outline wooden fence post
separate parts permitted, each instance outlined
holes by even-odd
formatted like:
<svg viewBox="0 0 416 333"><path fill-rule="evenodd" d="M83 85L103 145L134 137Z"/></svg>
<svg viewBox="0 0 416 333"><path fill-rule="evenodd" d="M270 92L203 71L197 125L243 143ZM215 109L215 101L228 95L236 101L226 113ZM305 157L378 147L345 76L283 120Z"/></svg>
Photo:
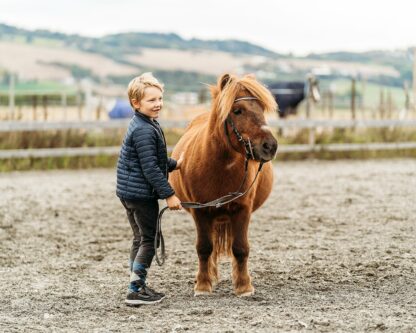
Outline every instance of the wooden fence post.
<svg viewBox="0 0 416 333"><path fill-rule="evenodd" d="M413 65L413 110L415 114L416 112L416 48L414 48Z"/></svg>
<svg viewBox="0 0 416 333"><path fill-rule="evenodd" d="M48 118L48 113L47 106L48 100L47 95L43 95L42 98L43 109L44 117L45 122Z"/></svg>
<svg viewBox="0 0 416 333"><path fill-rule="evenodd" d="M406 118L408 111L409 113L410 107L410 99L409 88L409 84L406 80L404 83L404 84L405 103L404 104L404 118Z"/></svg>
<svg viewBox="0 0 416 333"><path fill-rule="evenodd" d="M76 102L78 110L78 116L79 120L82 120L82 116L81 95L80 91L78 91L76 97Z"/></svg>
<svg viewBox="0 0 416 333"><path fill-rule="evenodd" d="M330 90L329 93L329 102L328 100L329 108L329 116L331 120L333 118L334 108L334 94L332 90Z"/></svg>
<svg viewBox="0 0 416 333"><path fill-rule="evenodd" d="M362 84L361 90L362 88L361 95L361 100L360 104L362 116L363 119L367 118L365 116L365 110L366 106L365 103L366 85L367 81L365 77L363 77L361 82Z"/></svg>
<svg viewBox="0 0 416 333"><path fill-rule="evenodd" d="M103 96L100 96L98 106L97 104L96 111L96 119L97 121L100 120L101 116L101 112L103 107Z"/></svg>
<svg viewBox="0 0 416 333"><path fill-rule="evenodd" d="M9 120L13 120L15 116L15 74L13 73L10 74L9 89Z"/></svg>
<svg viewBox="0 0 416 333"><path fill-rule="evenodd" d="M33 111L33 115L32 120L35 121L37 120L37 95L32 95L32 101Z"/></svg>
<svg viewBox="0 0 416 333"><path fill-rule="evenodd" d="M327 94L324 90L321 95L321 103L320 107L323 118L325 118L326 108L327 102L326 104L327 100Z"/></svg>
<svg viewBox="0 0 416 333"><path fill-rule="evenodd" d="M405 103L405 105L404 106L407 111L410 107L410 100L409 89L409 85L407 81L405 81L404 84Z"/></svg>
<svg viewBox="0 0 416 333"><path fill-rule="evenodd" d="M387 116L390 120L392 118L393 108L393 104L391 92L389 89L387 96Z"/></svg>
<svg viewBox="0 0 416 333"><path fill-rule="evenodd" d="M311 103L309 95L306 98L306 118L309 119L311 114Z"/></svg>
<svg viewBox="0 0 416 333"><path fill-rule="evenodd" d="M356 118L356 81L354 77L351 81L351 112L352 120L355 120Z"/></svg>
<svg viewBox="0 0 416 333"><path fill-rule="evenodd" d="M17 106L17 112L16 116L17 120L22 120L23 116L22 110L22 106L23 102L21 98L19 102L18 100L16 104Z"/></svg>
<svg viewBox="0 0 416 333"><path fill-rule="evenodd" d="M67 96L66 92L62 92L61 97L61 105L63 109L63 117L66 122L67 118Z"/></svg>
<svg viewBox="0 0 416 333"><path fill-rule="evenodd" d="M380 89L380 93L379 108L379 117L382 119L384 119L385 111L384 93L384 90L382 89Z"/></svg>

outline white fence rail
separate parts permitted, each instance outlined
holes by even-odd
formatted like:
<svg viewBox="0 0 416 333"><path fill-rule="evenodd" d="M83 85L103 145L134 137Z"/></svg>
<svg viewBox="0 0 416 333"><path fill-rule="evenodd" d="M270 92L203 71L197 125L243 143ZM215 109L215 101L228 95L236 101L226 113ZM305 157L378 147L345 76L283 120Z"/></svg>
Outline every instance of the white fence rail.
<svg viewBox="0 0 416 333"><path fill-rule="evenodd" d="M379 143L339 144L316 144L315 139L315 130L323 128L380 128L413 127L416 129L416 120L369 120L363 121L341 120L287 120L285 121L273 121L269 122L269 127L280 128L291 128L310 129L309 144L279 146L279 152L291 153L296 152L315 152L360 151L416 149L416 142ZM88 130L107 129L122 129L126 128L129 122L128 120L115 120L111 121L69 122L18 122L12 121L0 122L0 132L33 131L65 130L72 129L84 129ZM51 157L74 156L91 156L106 155L113 156L119 153L120 147L93 147L25 149L9 150L0 150L0 159L21 158L36 158ZM161 121L162 128L185 128L188 122L184 121ZM174 147L167 147L170 152Z"/></svg>
<svg viewBox="0 0 416 333"><path fill-rule="evenodd" d="M408 120L319 120L312 120L301 119L297 120L274 120L269 122L269 127L280 128L366 128L405 127L416 127L416 119ZM110 121L92 121L70 122L33 122L11 121L0 121L0 132L35 131L65 130L72 129L122 129L128 126L129 120L112 120ZM161 120L160 123L163 128L185 128L189 122L187 121Z"/></svg>

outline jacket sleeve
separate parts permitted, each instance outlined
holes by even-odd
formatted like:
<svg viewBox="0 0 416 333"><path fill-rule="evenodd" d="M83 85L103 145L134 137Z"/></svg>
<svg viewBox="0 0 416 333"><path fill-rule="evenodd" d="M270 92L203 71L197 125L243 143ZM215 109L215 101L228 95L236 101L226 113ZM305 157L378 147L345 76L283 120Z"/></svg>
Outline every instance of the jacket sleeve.
<svg viewBox="0 0 416 333"><path fill-rule="evenodd" d="M160 199L166 199L175 193L173 189L168 182L168 181L162 170L158 167L157 146L157 134L153 128L140 127L142 128L136 128L133 133L133 141L144 176L154 189L158 195Z"/></svg>
<svg viewBox="0 0 416 333"><path fill-rule="evenodd" d="M177 165L177 161L172 158L168 158L168 171L171 172L174 170L175 170L175 169Z"/></svg>

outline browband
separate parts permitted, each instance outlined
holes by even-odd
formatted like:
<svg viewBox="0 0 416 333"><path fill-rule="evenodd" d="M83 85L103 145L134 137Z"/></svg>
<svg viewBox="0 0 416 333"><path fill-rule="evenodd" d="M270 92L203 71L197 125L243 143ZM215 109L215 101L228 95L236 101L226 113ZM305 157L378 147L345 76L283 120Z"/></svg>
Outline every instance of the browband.
<svg viewBox="0 0 416 333"><path fill-rule="evenodd" d="M242 100L258 100L258 98L251 96L244 96L246 97L241 97L234 100L234 103Z"/></svg>

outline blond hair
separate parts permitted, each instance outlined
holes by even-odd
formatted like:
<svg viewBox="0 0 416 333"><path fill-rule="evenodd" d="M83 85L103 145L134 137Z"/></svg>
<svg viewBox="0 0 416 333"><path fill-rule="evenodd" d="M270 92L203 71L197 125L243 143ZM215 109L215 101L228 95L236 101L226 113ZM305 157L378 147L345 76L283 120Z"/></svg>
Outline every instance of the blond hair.
<svg viewBox="0 0 416 333"><path fill-rule="evenodd" d="M157 80L152 74L151 72L147 72L142 74L143 75L138 76L131 80L128 86L128 91L127 91L130 103L133 108L132 99L139 101L144 97L144 92L146 87L155 87L161 90L162 94L164 90L163 87L165 86Z"/></svg>
<svg viewBox="0 0 416 333"><path fill-rule="evenodd" d="M233 105L239 93L243 91L249 96L255 97L263 107L265 113L274 113L278 107L274 98L270 91L262 84L256 80L254 76L250 75L246 75L241 78L233 75L226 74L220 77L216 86L210 86L211 93L213 98L213 104L215 109L217 109L220 124L223 124L232 108Z"/></svg>

